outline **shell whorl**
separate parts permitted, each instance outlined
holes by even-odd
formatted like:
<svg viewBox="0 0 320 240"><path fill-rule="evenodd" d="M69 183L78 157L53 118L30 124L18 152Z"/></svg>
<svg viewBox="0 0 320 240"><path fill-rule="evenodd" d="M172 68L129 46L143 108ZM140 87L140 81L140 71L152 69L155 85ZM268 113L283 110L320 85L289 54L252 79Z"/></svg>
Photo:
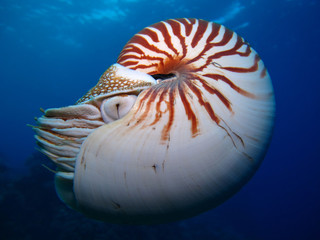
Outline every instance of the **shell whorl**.
<svg viewBox="0 0 320 240"><path fill-rule="evenodd" d="M126 45L121 52L117 62L125 67L155 76L171 74L171 81L163 82L150 88L145 92L138 108L151 102L157 102L156 108L146 107L144 115L156 109L158 116L161 116L160 106L164 101L164 96L167 96L166 104L171 106L168 109L170 115L166 130L163 134L162 139L167 139L174 117L174 105L175 97L179 96L189 120L192 136L196 136L200 131L197 117L191 103L195 98L215 123L221 125L222 118L218 115L214 105L208 99L206 95L215 96L218 105L226 109L230 114L234 114L233 103L226 92L232 92L250 99L272 98L272 88L265 88L266 92L257 92L254 85L259 81L263 84L270 84L264 79L269 79L266 69L259 56L242 38L232 31L221 25L214 23L196 19L173 19L154 24L144 29L133 37ZM152 123L156 123L159 117Z"/></svg>
<svg viewBox="0 0 320 240"><path fill-rule="evenodd" d="M190 217L217 206L238 191L252 176L262 161L270 141L273 125L275 105L271 81L268 73L262 61L255 51L237 34L221 25L197 19L170 19L150 26L137 33L125 46L120 54L116 64L112 65L101 77L98 83L74 105L68 107L47 110L42 118L38 119L39 126L34 127L41 150L59 166L56 176L56 190L61 199L71 207L92 217L116 223L160 223Z"/></svg>

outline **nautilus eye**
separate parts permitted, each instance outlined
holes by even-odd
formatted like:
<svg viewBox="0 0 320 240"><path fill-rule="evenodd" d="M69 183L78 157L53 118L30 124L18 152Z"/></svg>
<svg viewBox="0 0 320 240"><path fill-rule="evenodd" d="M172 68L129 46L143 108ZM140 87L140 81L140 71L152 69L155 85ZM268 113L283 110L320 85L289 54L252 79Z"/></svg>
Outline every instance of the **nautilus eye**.
<svg viewBox="0 0 320 240"><path fill-rule="evenodd" d="M101 113L103 120L107 123L114 121L121 118L127 114L134 104L136 100L137 97L134 95L122 95L118 96L114 96L116 97L106 99L102 102L101 107Z"/></svg>
<svg viewBox="0 0 320 240"><path fill-rule="evenodd" d="M101 77L98 83L74 105L66 107L49 109L38 120L38 126L33 127L40 150L56 163L57 168L55 180L57 195L70 207L94 218L115 223L126 223L139 224L169 222L193 216L217 206L233 195L251 178L263 159L270 141L273 126L275 106L272 84L268 73L261 59L245 40L237 34L221 25L197 19L170 19L147 27L135 35L124 47L120 54L116 64L112 65Z"/></svg>

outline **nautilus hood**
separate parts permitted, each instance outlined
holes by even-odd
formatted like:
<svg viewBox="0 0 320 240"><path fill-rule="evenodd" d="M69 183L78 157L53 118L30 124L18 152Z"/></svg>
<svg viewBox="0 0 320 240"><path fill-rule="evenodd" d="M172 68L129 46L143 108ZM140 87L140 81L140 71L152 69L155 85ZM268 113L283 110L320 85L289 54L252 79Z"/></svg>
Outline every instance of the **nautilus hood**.
<svg viewBox="0 0 320 240"><path fill-rule="evenodd" d="M115 223L143 224L168 222L193 216L217 206L234 194L251 178L263 159L270 142L274 119L275 103L270 77L261 59L245 40L234 32L219 24L196 19L170 19L147 27L135 35L124 47L116 63L109 68L101 77L98 83L73 105L67 107L47 109L43 116L37 119L38 125L34 127L36 138L42 152L48 156L57 166L55 180L58 196L70 207L94 218Z"/></svg>

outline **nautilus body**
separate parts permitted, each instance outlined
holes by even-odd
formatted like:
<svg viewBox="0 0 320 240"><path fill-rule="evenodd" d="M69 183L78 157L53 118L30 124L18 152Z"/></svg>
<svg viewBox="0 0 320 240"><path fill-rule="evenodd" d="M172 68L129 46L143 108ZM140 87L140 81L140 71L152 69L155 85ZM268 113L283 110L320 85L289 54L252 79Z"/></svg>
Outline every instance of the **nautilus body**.
<svg viewBox="0 0 320 240"><path fill-rule="evenodd" d="M110 222L135 224L160 223L182 219L193 216L217 206L237 192L252 176L262 161L270 141L273 126L275 106L272 84L268 73L262 61L254 50L237 34L221 25L197 19L172 19L151 25L138 33L125 45L116 63L109 68L101 77L98 83L74 105L46 110L43 116L37 119L38 125L34 127L36 138L42 152L48 156L57 166L55 181L57 194L68 206L83 213L88 216Z"/></svg>

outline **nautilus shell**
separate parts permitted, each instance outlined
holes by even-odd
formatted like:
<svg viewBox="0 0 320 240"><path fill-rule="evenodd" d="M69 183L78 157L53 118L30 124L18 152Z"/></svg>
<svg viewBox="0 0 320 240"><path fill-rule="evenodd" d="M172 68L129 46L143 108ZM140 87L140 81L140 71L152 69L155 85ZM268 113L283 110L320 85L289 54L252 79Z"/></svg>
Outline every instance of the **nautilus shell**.
<svg viewBox="0 0 320 240"><path fill-rule="evenodd" d="M219 24L196 19L172 19L154 24L137 33L124 47L116 63L109 68L101 77L98 83L74 105L46 110L43 116L37 119L38 125L34 127L36 138L42 152L58 165L55 176L56 191L62 201L72 208L94 218L115 223L143 224L168 222L193 216L217 206L234 194L250 179L259 166L267 150L273 128L275 105L272 84L268 73L261 59L245 40L234 32Z"/></svg>

